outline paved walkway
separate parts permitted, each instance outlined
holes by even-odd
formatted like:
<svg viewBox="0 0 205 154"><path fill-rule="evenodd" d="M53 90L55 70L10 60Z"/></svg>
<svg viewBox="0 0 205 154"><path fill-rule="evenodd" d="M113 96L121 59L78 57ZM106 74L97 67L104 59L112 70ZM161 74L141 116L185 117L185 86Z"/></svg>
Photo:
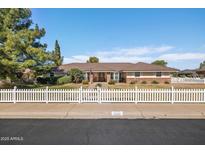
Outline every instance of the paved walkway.
<svg viewBox="0 0 205 154"><path fill-rule="evenodd" d="M145 119L205 119L205 104L146 104L97 104L93 103L77 104L53 103L46 104L44 103L18 103L14 104L10 103L0 103L0 119L9 118L35 118L58 119L89 119L112 118Z"/></svg>

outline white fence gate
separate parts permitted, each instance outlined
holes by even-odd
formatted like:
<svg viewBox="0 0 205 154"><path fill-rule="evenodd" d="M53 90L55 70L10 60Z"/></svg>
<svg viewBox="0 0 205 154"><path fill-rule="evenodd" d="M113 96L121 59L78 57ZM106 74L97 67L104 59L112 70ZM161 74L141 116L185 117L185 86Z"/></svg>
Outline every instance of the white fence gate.
<svg viewBox="0 0 205 154"><path fill-rule="evenodd" d="M134 89L103 89L99 88L93 89L83 89L82 87L78 89L47 89L49 88L43 89L0 89L0 102L14 102L12 103L21 102L42 102L40 103L47 102L45 103L54 102L80 103L118 103L116 102L123 103L152 103L150 102L160 103L205 103L205 89L174 89L173 87L170 89L138 89L137 87Z"/></svg>
<svg viewBox="0 0 205 154"><path fill-rule="evenodd" d="M181 83L184 84L182 83L187 84L205 84L205 79L197 78L176 78L172 77L171 79L171 83Z"/></svg>

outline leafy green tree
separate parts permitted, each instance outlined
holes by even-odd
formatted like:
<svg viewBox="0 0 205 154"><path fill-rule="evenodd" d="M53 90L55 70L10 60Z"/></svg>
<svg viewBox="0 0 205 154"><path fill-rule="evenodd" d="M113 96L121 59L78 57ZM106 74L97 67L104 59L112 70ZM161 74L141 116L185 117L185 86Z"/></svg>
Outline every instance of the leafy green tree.
<svg viewBox="0 0 205 154"><path fill-rule="evenodd" d="M70 76L73 83L78 83L82 82L82 81L84 78L84 74L81 70L77 68L75 68L71 69L68 73L69 77Z"/></svg>
<svg viewBox="0 0 205 154"><path fill-rule="evenodd" d="M98 58L94 56L90 57L89 56L89 60L87 60L87 63L99 63L99 58Z"/></svg>
<svg viewBox="0 0 205 154"><path fill-rule="evenodd" d="M30 9L21 8L17 9L16 7L11 9L0 9L0 75L2 75L2 78L8 78L12 79L19 78L18 73L23 72L27 68L29 68L38 72L38 70L44 70L44 68L51 68L52 63L51 58L51 54L46 51L47 45L40 42L40 40L45 34L45 28L40 29L37 24L33 26L31 18L31 14L32 14Z"/></svg>
<svg viewBox="0 0 205 154"><path fill-rule="evenodd" d="M55 42L55 49L52 54L54 63L56 66L60 66L61 65L63 61L63 57L61 57L61 53L60 46L57 40Z"/></svg>
<svg viewBox="0 0 205 154"><path fill-rule="evenodd" d="M71 83L72 82L71 77L66 75L67 76L65 76L58 78L57 82L58 84L62 84Z"/></svg>
<svg viewBox="0 0 205 154"><path fill-rule="evenodd" d="M151 63L152 64L163 66L167 66L168 63L164 60L157 60Z"/></svg>
<svg viewBox="0 0 205 154"><path fill-rule="evenodd" d="M202 69L200 68L205 67L205 62L204 60L201 64L200 62L200 67L198 68Z"/></svg>

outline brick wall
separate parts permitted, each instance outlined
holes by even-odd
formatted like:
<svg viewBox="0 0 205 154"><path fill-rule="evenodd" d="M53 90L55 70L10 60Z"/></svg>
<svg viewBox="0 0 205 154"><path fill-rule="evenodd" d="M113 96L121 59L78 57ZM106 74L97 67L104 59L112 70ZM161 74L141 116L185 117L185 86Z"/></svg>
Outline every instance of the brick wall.
<svg viewBox="0 0 205 154"><path fill-rule="evenodd" d="M135 82L140 83L144 81L148 82L147 83L147 84L151 84L153 82L151 81L156 81L162 84L164 84L165 80L166 81L170 83L171 83L171 78L135 78L137 79L133 78L128 78L127 77L126 82L129 83L133 81L137 81Z"/></svg>

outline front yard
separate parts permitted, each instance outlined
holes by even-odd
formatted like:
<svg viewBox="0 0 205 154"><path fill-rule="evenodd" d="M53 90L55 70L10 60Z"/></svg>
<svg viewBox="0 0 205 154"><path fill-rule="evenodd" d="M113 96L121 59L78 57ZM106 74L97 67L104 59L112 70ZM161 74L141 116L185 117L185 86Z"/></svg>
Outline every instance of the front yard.
<svg viewBox="0 0 205 154"><path fill-rule="evenodd" d="M49 89L69 89L80 88L81 86L84 88L95 88L98 86L103 87L101 88L118 89L132 89L136 87L140 88L151 89L169 88L171 88L173 85L175 88L186 89L190 88L195 89L205 89L205 84L131 84L121 83L117 83L113 85L108 84L104 82L100 82L91 84L86 84L78 83L80 84L70 83L58 85L54 85L38 84L17 84L11 85L7 87L1 87L0 85L0 89L9 89L15 87L13 86L17 86L18 89L38 89L49 87Z"/></svg>
<svg viewBox="0 0 205 154"><path fill-rule="evenodd" d="M173 86L176 88L181 88L179 89L183 88L187 89L190 88L197 89L197 88L201 89L205 88L205 85L203 84L124 84L118 83L120 84L112 85L108 85L108 88L119 88L117 89L124 88L135 88L137 86L139 88L154 89L167 88L171 88Z"/></svg>
<svg viewBox="0 0 205 154"><path fill-rule="evenodd" d="M57 85L53 85L47 86L51 89L67 89L80 88L82 86L84 88L94 88L98 86L99 85L101 85L102 88L117 89L129 89L137 87L139 88L152 89L169 88L171 88L173 85L175 88L186 89L190 88L197 89L204 89L205 87L205 85L203 84L131 84L121 83L117 83L114 85L110 85L106 83L94 83L90 85L79 84L69 83L70 84ZM41 85L41 86L37 88L43 88L47 87L45 85Z"/></svg>

